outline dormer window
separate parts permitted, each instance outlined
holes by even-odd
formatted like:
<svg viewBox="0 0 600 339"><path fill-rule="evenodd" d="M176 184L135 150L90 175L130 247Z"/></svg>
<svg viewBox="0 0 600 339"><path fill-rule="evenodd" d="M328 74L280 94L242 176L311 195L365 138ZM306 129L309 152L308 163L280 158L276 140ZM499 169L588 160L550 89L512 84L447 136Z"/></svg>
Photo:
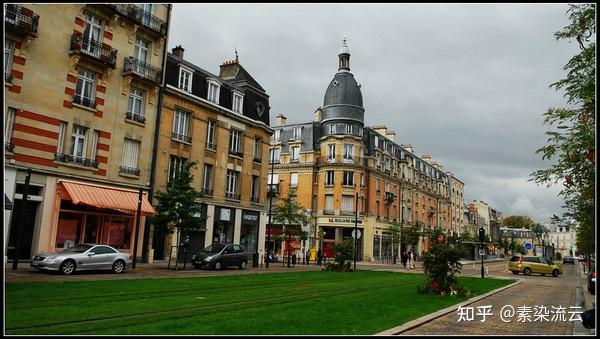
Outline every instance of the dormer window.
<svg viewBox="0 0 600 339"><path fill-rule="evenodd" d="M208 100L214 103L219 104L219 98L220 86L217 82L210 80L208 82L208 87L207 100Z"/></svg>
<svg viewBox="0 0 600 339"><path fill-rule="evenodd" d="M192 84L193 71L182 66L180 66L179 79L178 87L186 91L191 93L192 92L192 88L191 84Z"/></svg>
<svg viewBox="0 0 600 339"><path fill-rule="evenodd" d="M233 101L232 110L236 112L242 114L243 102L243 95L237 92L233 92Z"/></svg>
<svg viewBox="0 0 600 339"><path fill-rule="evenodd" d="M335 134L336 132L336 126L337 125L334 124L330 125L329 133L331 134Z"/></svg>
<svg viewBox="0 0 600 339"><path fill-rule="evenodd" d="M351 124L347 124L346 127L346 134L353 134L353 125Z"/></svg>
<svg viewBox="0 0 600 339"><path fill-rule="evenodd" d="M302 127L294 127L293 132L293 139L301 139L301 137Z"/></svg>
<svg viewBox="0 0 600 339"><path fill-rule="evenodd" d="M274 134L272 136L272 141L278 142L279 140L280 142L280 131L282 130L274 130Z"/></svg>

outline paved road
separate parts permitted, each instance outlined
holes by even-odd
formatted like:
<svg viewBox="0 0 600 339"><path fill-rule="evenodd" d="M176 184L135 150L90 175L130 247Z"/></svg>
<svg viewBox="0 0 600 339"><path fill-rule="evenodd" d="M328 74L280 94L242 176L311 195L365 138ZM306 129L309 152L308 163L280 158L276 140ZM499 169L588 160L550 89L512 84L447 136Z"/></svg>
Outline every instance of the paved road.
<svg viewBox="0 0 600 339"><path fill-rule="evenodd" d="M544 276L536 275L526 276L520 275L516 276L506 270L506 261L486 264L490 277L518 278L522 283L469 305L465 307L472 307L474 314L473 321L459 321L459 314L458 310L402 333L402 335L500 335L573 335L573 321L568 321L551 321L557 312L552 307L564 307L565 316L567 320L571 317L571 312L584 310L571 308L577 306L575 302L576 270L573 265L563 265L563 275L559 277ZM515 313L508 323L501 320L500 312L503 307L508 305L513 306ZM472 276L480 276L480 264L464 266L461 275ZM519 310L521 306L531 307L530 322L525 318L519 318ZM482 323L483 316L477 314L482 311L479 307L491 305L491 316L486 316ZM536 310L541 314L548 314L547 320L536 320ZM543 311L539 306L546 306L547 313Z"/></svg>

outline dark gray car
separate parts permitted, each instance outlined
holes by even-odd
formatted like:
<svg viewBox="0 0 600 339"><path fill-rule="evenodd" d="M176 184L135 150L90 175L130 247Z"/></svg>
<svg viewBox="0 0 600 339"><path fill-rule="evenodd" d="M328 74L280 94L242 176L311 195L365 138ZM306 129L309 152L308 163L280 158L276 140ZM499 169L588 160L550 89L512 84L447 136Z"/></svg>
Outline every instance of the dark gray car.
<svg viewBox="0 0 600 339"><path fill-rule="evenodd" d="M212 244L192 256L192 264L197 268L211 268L219 270L229 266L236 266L242 269L246 269L248 260L248 255L246 250L244 247L237 244Z"/></svg>

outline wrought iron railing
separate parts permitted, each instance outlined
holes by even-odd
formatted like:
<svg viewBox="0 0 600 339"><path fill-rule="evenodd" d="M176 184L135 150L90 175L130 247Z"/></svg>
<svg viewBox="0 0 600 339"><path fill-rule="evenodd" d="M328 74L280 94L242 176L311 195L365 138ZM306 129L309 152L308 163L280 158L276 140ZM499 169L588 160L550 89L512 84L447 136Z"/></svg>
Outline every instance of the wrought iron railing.
<svg viewBox="0 0 600 339"><path fill-rule="evenodd" d="M133 175L138 176L140 175L140 169L136 168L129 167L125 166L120 166L119 168L119 172L121 173Z"/></svg>
<svg viewBox="0 0 600 339"><path fill-rule="evenodd" d="M243 157L243 153L242 152L229 149L229 154L235 156L239 157Z"/></svg>
<svg viewBox="0 0 600 339"><path fill-rule="evenodd" d="M78 95L74 95L73 98L73 103L76 104L91 108L96 108L96 104L95 100Z"/></svg>
<svg viewBox="0 0 600 339"><path fill-rule="evenodd" d="M214 150L212 151L216 150L216 145L215 143L211 143L207 142L206 145L206 149L210 150Z"/></svg>
<svg viewBox="0 0 600 339"><path fill-rule="evenodd" d="M23 32L29 35L37 35L38 28L39 22L39 15L35 14L30 10L19 5L12 4L8 4L5 8L5 19L6 27L15 30Z"/></svg>
<svg viewBox="0 0 600 339"><path fill-rule="evenodd" d="M131 120L144 124L145 122L145 117L142 115L138 113L128 112L126 112L126 119Z"/></svg>
<svg viewBox="0 0 600 339"><path fill-rule="evenodd" d="M140 60L134 57L126 57L124 60L123 74L132 73L138 75L138 76L156 83L160 83L161 70L158 68Z"/></svg>
<svg viewBox="0 0 600 339"><path fill-rule="evenodd" d="M191 142L191 136L184 135L173 132L172 133L172 138L178 140L183 141L189 143Z"/></svg>
<svg viewBox="0 0 600 339"><path fill-rule="evenodd" d="M87 167L97 168L98 166L98 161L75 156L68 154L55 153L55 160L61 162L66 163L70 163L79 165Z"/></svg>
<svg viewBox="0 0 600 339"><path fill-rule="evenodd" d="M83 34L79 32L75 32L71 37L70 47L71 51L78 51L83 54L91 57L96 60L101 62L109 67L116 68L117 50L101 42L83 36Z"/></svg>
<svg viewBox="0 0 600 339"><path fill-rule="evenodd" d="M156 32L160 33L162 35L166 34L167 27L166 22L162 20L148 12L136 5L132 4L114 4L117 11L132 19L146 27L151 29Z"/></svg>
<svg viewBox="0 0 600 339"><path fill-rule="evenodd" d="M234 192L226 192L225 194L226 198L238 200L240 200L240 194L232 193Z"/></svg>

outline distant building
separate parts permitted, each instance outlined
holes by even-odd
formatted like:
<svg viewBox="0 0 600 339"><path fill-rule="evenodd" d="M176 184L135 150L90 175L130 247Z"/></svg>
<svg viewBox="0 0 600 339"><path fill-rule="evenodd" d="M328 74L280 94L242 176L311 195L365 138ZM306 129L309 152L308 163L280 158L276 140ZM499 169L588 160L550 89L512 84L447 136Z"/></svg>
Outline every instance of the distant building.
<svg viewBox="0 0 600 339"><path fill-rule="evenodd" d="M557 225L554 231L549 231L546 236L547 243L554 246L555 252L560 252L562 256L573 256L577 253L576 240L576 230L574 226L564 225Z"/></svg>

